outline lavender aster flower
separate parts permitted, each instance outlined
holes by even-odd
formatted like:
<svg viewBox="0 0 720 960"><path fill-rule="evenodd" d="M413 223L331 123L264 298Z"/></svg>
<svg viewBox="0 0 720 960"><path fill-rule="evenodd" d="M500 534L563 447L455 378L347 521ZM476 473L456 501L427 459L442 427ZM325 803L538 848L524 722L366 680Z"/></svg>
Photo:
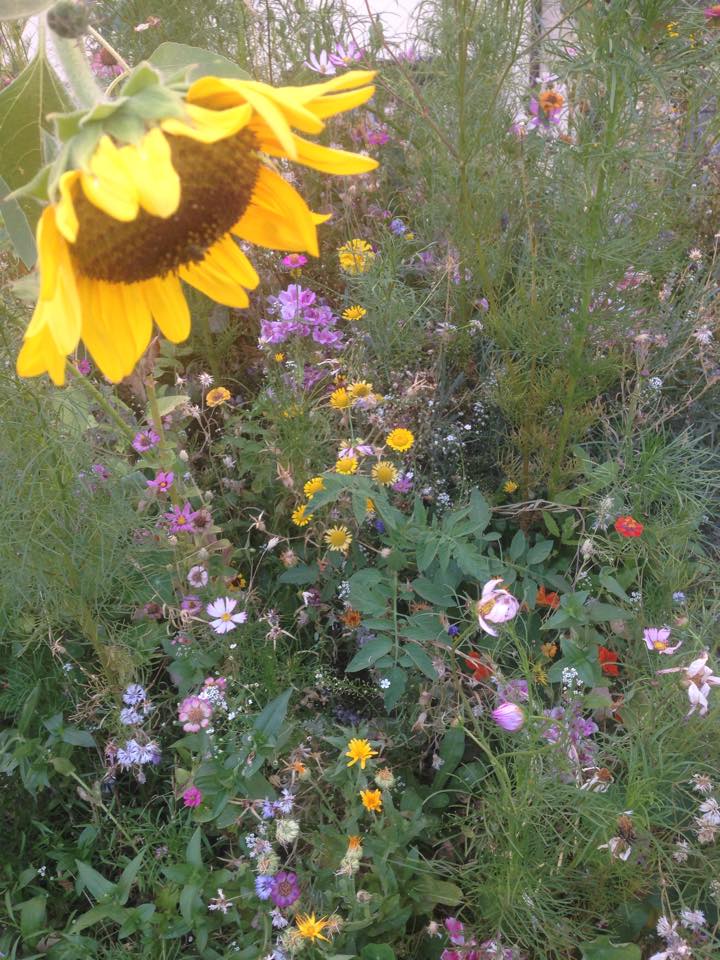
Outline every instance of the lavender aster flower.
<svg viewBox="0 0 720 960"><path fill-rule="evenodd" d="M261 875L255 878L255 887L256 893L259 899L264 900L270 899L274 886L274 877Z"/></svg>

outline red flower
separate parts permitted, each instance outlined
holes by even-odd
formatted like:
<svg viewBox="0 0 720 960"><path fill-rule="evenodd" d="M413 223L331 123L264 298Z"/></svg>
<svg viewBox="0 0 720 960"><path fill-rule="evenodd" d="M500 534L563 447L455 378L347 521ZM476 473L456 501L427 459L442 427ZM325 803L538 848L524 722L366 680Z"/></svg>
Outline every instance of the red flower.
<svg viewBox="0 0 720 960"><path fill-rule="evenodd" d="M598 650L598 657L603 673L610 676L619 676L619 658L617 653L604 646L600 646Z"/></svg>
<svg viewBox="0 0 720 960"><path fill-rule="evenodd" d="M494 670L489 664L485 662L481 654L474 652L467 656L463 655L467 664L473 671L473 678L479 681L485 680L494 675Z"/></svg>
<svg viewBox="0 0 720 960"><path fill-rule="evenodd" d="M623 537L632 538L641 536L644 530L644 525L631 516L627 515L618 517L614 525L616 531Z"/></svg>
<svg viewBox="0 0 720 960"><path fill-rule="evenodd" d="M547 607L553 609L557 609L560 605L560 598L558 593L546 591L544 586L541 585L538 589L536 596L536 605L542 607Z"/></svg>

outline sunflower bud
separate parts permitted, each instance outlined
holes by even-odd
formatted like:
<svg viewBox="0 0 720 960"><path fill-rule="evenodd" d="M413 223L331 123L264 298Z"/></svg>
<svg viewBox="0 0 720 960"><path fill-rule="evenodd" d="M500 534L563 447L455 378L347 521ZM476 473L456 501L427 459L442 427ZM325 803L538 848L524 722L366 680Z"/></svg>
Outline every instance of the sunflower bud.
<svg viewBox="0 0 720 960"><path fill-rule="evenodd" d="M47 12L47 22L49 27L59 36L66 39L79 39L86 33L88 25L88 15L84 4L74 2L74 0L62 0Z"/></svg>

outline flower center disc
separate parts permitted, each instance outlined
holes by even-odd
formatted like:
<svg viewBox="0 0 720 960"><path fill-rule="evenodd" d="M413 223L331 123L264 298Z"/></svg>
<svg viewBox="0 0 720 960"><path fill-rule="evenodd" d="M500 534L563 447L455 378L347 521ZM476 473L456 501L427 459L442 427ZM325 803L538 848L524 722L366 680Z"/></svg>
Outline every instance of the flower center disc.
<svg viewBox="0 0 720 960"><path fill-rule="evenodd" d="M235 225L248 207L260 167L254 133L242 130L232 136L211 144L204 144L187 137L165 136L171 148L172 163L181 180L181 199L177 212L168 218L156 217L141 209L133 221L121 222L104 213L87 199L79 183L74 186L73 201L79 223L77 240L71 247L73 258L80 273L91 279L127 284L165 275L183 265L201 261L209 248Z"/></svg>

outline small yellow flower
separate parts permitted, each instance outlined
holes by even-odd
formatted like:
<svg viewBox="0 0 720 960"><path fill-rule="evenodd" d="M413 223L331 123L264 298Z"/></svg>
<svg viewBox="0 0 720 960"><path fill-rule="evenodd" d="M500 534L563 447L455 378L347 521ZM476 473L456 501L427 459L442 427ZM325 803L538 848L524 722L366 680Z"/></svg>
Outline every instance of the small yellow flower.
<svg viewBox="0 0 720 960"><path fill-rule="evenodd" d="M368 789L360 792L360 797L363 805L368 811L375 812L382 812L382 794L380 789L372 790Z"/></svg>
<svg viewBox="0 0 720 960"><path fill-rule="evenodd" d="M304 495L309 499L316 493L320 492L325 489L324 479L320 475L307 481L303 488Z"/></svg>
<svg viewBox="0 0 720 960"><path fill-rule="evenodd" d="M547 642L542 644L540 649L544 656L549 659L553 659L557 653L558 647L556 643L552 642Z"/></svg>
<svg viewBox="0 0 720 960"><path fill-rule="evenodd" d="M339 263L342 270L347 273L353 275L365 273L372 265L375 259L376 255L371 246L367 241L359 239L353 239L347 243L342 245L338 250Z"/></svg>
<svg viewBox="0 0 720 960"><path fill-rule="evenodd" d="M512 494L518 489L518 485L514 480L508 479L504 483L502 488L504 492L508 494Z"/></svg>
<svg viewBox="0 0 720 960"><path fill-rule="evenodd" d="M344 756L350 758L347 767L350 767L359 761L362 770L364 770L368 759L378 755L378 752L372 749L370 742L366 739L353 738L349 741L347 751Z"/></svg>
<svg viewBox="0 0 720 960"><path fill-rule="evenodd" d="M307 514L306 511L308 506L307 504L303 504L294 510L291 516L292 521L296 526L301 527L307 526L313 518L313 514Z"/></svg>
<svg viewBox="0 0 720 960"><path fill-rule="evenodd" d="M671 21L666 24L666 32L670 38L675 38L679 36L679 32L675 29L678 25L678 21Z"/></svg>
<svg viewBox="0 0 720 960"><path fill-rule="evenodd" d="M223 404L228 401L231 397L230 391L223 387L216 387L209 391L206 396L205 400L208 407L214 407Z"/></svg>
<svg viewBox="0 0 720 960"><path fill-rule="evenodd" d="M232 577L226 579L225 582L226 588L231 591L235 591L244 590L247 585L246 579L243 575L238 573Z"/></svg>
<svg viewBox="0 0 720 960"><path fill-rule="evenodd" d="M330 406L338 410L346 409L350 406L351 402L348 392L343 386L333 391L330 397Z"/></svg>
<svg viewBox="0 0 720 960"><path fill-rule="evenodd" d="M390 432L386 439L387 445L397 452L404 452L408 450L413 446L415 438L412 432L404 428L396 428Z"/></svg>
<svg viewBox="0 0 720 960"><path fill-rule="evenodd" d="M369 514L374 514L376 511L376 507L374 501L370 498L366 498L366 512Z"/></svg>
<svg viewBox="0 0 720 960"><path fill-rule="evenodd" d="M319 939L329 942L328 938L322 935L322 931L328 926L328 922L327 918L316 918L314 913L310 914L298 915L296 921L297 930L300 936L306 939L312 940Z"/></svg>
<svg viewBox="0 0 720 960"><path fill-rule="evenodd" d="M347 551L353 539L346 526L342 525L329 528L324 535L324 539L328 547L332 551L338 551L342 552Z"/></svg>
<svg viewBox="0 0 720 960"><path fill-rule="evenodd" d="M341 313L344 320L351 321L355 321L363 319L367 315L367 310L363 307L359 305L354 305L347 308Z"/></svg>
<svg viewBox="0 0 720 960"><path fill-rule="evenodd" d="M335 466L335 471L342 475L351 475L357 472L358 468L358 459L355 457L342 457L337 460Z"/></svg>
<svg viewBox="0 0 720 960"><path fill-rule="evenodd" d="M404 236L406 241L411 241L415 239L415 233L411 231L407 231Z"/></svg>
<svg viewBox="0 0 720 960"><path fill-rule="evenodd" d="M372 467L372 477L379 483L383 485L388 486L396 482L398 478L398 472L395 466L388 461L380 461Z"/></svg>
<svg viewBox="0 0 720 960"><path fill-rule="evenodd" d="M538 663L533 666L533 673L535 681L540 684L544 686L548 686L548 678L547 673L541 664Z"/></svg>
<svg viewBox="0 0 720 960"><path fill-rule="evenodd" d="M274 360L278 363L282 363L285 359L285 354L281 352L278 352L274 354Z"/></svg>
<svg viewBox="0 0 720 960"><path fill-rule="evenodd" d="M348 837L348 842L347 853L362 853L362 844L361 837L356 835L352 835Z"/></svg>
<svg viewBox="0 0 720 960"><path fill-rule="evenodd" d="M372 384L365 381L357 381L349 384L348 393L349 397L354 401L368 397L372 394Z"/></svg>

